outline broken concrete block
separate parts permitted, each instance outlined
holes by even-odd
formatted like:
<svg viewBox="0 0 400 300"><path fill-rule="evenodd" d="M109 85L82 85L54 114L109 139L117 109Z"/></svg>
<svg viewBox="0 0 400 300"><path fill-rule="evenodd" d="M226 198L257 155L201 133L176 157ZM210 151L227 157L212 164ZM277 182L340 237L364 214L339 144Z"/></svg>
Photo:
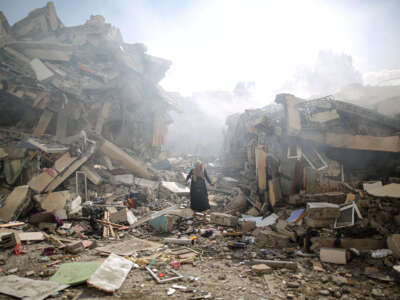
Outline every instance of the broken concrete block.
<svg viewBox="0 0 400 300"><path fill-rule="evenodd" d="M256 221L249 221L243 220L239 222L239 223L241 230L241 231L248 232L256 228Z"/></svg>
<svg viewBox="0 0 400 300"><path fill-rule="evenodd" d="M19 298L24 299L35 299L40 300L44 299L53 294L64 289L68 288L68 285L61 285L55 282L39 280L34 280L20 277L13 275L10 275L1 277L0 286L0 293Z"/></svg>
<svg viewBox="0 0 400 300"><path fill-rule="evenodd" d="M268 274L272 273L272 268L264 264L256 264L251 267L252 272L259 275Z"/></svg>
<svg viewBox="0 0 400 300"><path fill-rule="evenodd" d="M121 175L116 175L114 176L114 180L118 183L124 184L127 185L133 185L134 181L134 178L132 174L123 174Z"/></svg>
<svg viewBox="0 0 400 300"><path fill-rule="evenodd" d="M43 241L45 238L43 233L41 232L19 232L18 235L21 241Z"/></svg>
<svg viewBox="0 0 400 300"><path fill-rule="evenodd" d="M179 217L170 215L165 215L148 221L152 228L158 232L165 233L173 231Z"/></svg>
<svg viewBox="0 0 400 300"><path fill-rule="evenodd" d="M297 236L296 236L295 232L291 231L287 228L287 222L283 220L278 220L277 224L275 225L276 229L277 232L284 235L288 236L291 240L291 241L296 242L296 240Z"/></svg>
<svg viewBox="0 0 400 300"><path fill-rule="evenodd" d="M17 233L9 232L11 233L2 234L0 237L0 248L12 248L16 246L17 244L21 242L19 235Z"/></svg>
<svg viewBox="0 0 400 300"><path fill-rule="evenodd" d="M261 247L274 248L285 248L290 246L290 239L288 236L280 234L275 232L270 229L266 229L264 230L260 230L260 231L256 233L256 244Z"/></svg>
<svg viewBox="0 0 400 300"><path fill-rule="evenodd" d="M103 180L101 176L93 169L86 166L82 166L81 171L83 171L86 175L87 177L92 183L96 185L100 184Z"/></svg>
<svg viewBox="0 0 400 300"><path fill-rule="evenodd" d="M387 245L390 250L392 250L393 254L397 257L399 258L400 256L400 234L393 234L389 236L388 235L387 241Z"/></svg>
<svg viewBox="0 0 400 300"><path fill-rule="evenodd" d="M84 249L83 245L81 241L77 241L66 245L65 250L70 253L75 254L77 254L83 251Z"/></svg>
<svg viewBox="0 0 400 300"><path fill-rule="evenodd" d="M23 186L19 186L15 188L12 192L6 199L3 206L0 209L0 219L6 222L17 219L23 211L29 204L31 199L30 198L29 188L28 184Z"/></svg>
<svg viewBox="0 0 400 300"><path fill-rule="evenodd" d="M219 213L215 212L213 213L211 213L210 218L211 222L215 224L225 226L229 226L233 227L237 225L238 223L238 217L223 213Z"/></svg>
<svg viewBox="0 0 400 300"><path fill-rule="evenodd" d="M305 223L307 227L314 228L321 228L325 227L329 228L333 227L335 219L320 219L305 217Z"/></svg>
<svg viewBox="0 0 400 300"><path fill-rule="evenodd" d="M126 209L122 209L122 210L112 213L110 213L110 221L113 223L122 223L129 224L131 225L137 221L137 219L130 210Z"/></svg>
<svg viewBox="0 0 400 300"><path fill-rule="evenodd" d="M371 188L373 189L368 189L367 193L373 196L378 197L379 197L400 198L400 184L396 183L390 183L392 184L388 184L381 187Z"/></svg>
<svg viewBox="0 0 400 300"><path fill-rule="evenodd" d="M37 201L42 209L49 212L59 209L67 208L66 207L67 201L71 201L71 197L72 197L71 193L68 191L62 191L58 192L55 192L47 194L37 195L34 196L35 201Z"/></svg>
<svg viewBox="0 0 400 300"><path fill-rule="evenodd" d="M332 203L320 202L313 202L311 203L307 203L307 205L306 216L312 219L332 219L336 218L340 216L340 206Z"/></svg>
<svg viewBox="0 0 400 300"><path fill-rule="evenodd" d="M104 262L90 277L87 281L88 285L96 288L106 292L112 293L119 289L125 280L133 265L133 262L117 255L111 254Z"/></svg>
<svg viewBox="0 0 400 300"><path fill-rule="evenodd" d="M34 58L30 63L30 65L32 69L35 73L36 77L38 81L42 81L52 77L53 75L54 77L54 73L49 69L37 58Z"/></svg>
<svg viewBox="0 0 400 300"><path fill-rule="evenodd" d="M345 249L333 248L321 248L320 251L320 261L325 262L337 264L347 264L348 261L350 257L350 253Z"/></svg>

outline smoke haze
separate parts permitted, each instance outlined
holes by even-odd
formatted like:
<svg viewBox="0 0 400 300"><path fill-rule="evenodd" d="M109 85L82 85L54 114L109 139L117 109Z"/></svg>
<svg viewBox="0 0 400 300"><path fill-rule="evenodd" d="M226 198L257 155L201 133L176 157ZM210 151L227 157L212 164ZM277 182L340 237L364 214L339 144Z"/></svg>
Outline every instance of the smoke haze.
<svg viewBox="0 0 400 300"><path fill-rule="evenodd" d="M182 133L175 129L191 123L191 132L197 132L196 138L209 132L219 132L212 140L218 140L227 115L254 107L262 107L272 102L277 92L292 92L301 97L322 96L336 92L346 85L356 83L381 84L380 78L387 80L398 74L394 70L400 68L398 50L400 45L399 22L400 1L393 0L383 1L315 1L311 0L297 1L194 0L190 1L122 0L115 1L107 0L68 1L54 0L60 18L68 26L83 24L91 15L100 14L110 23L119 28L126 42L147 44L148 53L171 60L173 64L161 83L166 90L177 92L186 97L183 103L189 116L173 116L177 123L170 130L170 141L183 139ZM47 0L15 1L1 1L0 7L11 24L22 18L31 10L45 5ZM233 95L236 82L255 82L255 87L247 100L237 102L232 95L230 102L211 95L210 91L224 91Z"/></svg>

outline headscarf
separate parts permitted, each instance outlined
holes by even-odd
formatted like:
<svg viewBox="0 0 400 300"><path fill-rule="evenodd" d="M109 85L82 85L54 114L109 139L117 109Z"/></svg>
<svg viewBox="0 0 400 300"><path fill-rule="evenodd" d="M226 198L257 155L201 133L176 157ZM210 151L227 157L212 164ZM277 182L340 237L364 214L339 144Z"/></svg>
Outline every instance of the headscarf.
<svg viewBox="0 0 400 300"><path fill-rule="evenodd" d="M193 170L193 180L196 181L197 181L197 178L204 178L204 169L202 165L201 161L197 161Z"/></svg>

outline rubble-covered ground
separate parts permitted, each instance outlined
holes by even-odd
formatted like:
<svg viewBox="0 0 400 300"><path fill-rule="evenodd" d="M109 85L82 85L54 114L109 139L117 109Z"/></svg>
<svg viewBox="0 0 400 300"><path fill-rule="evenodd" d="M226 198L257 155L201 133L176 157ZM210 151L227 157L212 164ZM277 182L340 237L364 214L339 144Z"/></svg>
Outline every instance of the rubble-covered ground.
<svg viewBox="0 0 400 300"><path fill-rule="evenodd" d="M102 16L92 16L83 26L65 27L57 16L52 2L11 26L0 13L0 220L0 298L43 299L49 297L57 299L123 298L134 299L400 299L400 206L399 137L400 123L398 118L329 97L307 101L288 94L277 95L276 104L261 109L248 111L228 117L223 157L172 156L162 151L170 119L167 111L178 110L171 95L158 85L170 65L169 61L148 55L145 45L125 43L118 29L106 23ZM207 186L211 210L205 213L194 213L189 207L190 190L185 180L194 162L200 159L216 186Z"/></svg>

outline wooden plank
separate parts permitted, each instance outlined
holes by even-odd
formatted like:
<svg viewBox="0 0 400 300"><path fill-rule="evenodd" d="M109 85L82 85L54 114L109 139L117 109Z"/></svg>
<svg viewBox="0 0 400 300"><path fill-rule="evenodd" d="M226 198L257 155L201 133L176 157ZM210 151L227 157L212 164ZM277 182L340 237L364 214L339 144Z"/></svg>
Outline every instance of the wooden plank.
<svg viewBox="0 0 400 300"><path fill-rule="evenodd" d="M281 197L280 182L279 178L275 178L273 179L268 181L268 195L269 201L272 207L274 207L276 203L280 201Z"/></svg>
<svg viewBox="0 0 400 300"><path fill-rule="evenodd" d="M1 224L0 223L0 228L7 228L11 227L22 226L26 224L23 222L9 222L11 223Z"/></svg>
<svg viewBox="0 0 400 300"><path fill-rule="evenodd" d="M106 225L104 226L103 227L103 238L108 238L109 234L108 232L109 228L110 227ZM104 212L104 219L107 223L107 216L108 212L106 209Z"/></svg>
<svg viewBox="0 0 400 300"><path fill-rule="evenodd" d="M33 132L33 135L36 136L40 136L44 134L53 116L53 112L49 111L50 110L45 110L42 114L37 125L36 126Z"/></svg>
<svg viewBox="0 0 400 300"><path fill-rule="evenodd" d="M266 169L267 159L266 161L267 156L266 151L265 153L262 147L263 146L259 146L255 149L256 163L256 169L257 177L258 187L260 191L265 191L267 188L267 167Z"/></svg>

